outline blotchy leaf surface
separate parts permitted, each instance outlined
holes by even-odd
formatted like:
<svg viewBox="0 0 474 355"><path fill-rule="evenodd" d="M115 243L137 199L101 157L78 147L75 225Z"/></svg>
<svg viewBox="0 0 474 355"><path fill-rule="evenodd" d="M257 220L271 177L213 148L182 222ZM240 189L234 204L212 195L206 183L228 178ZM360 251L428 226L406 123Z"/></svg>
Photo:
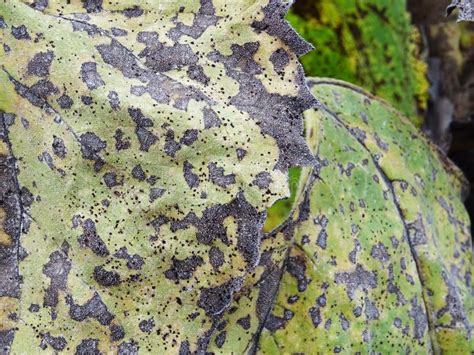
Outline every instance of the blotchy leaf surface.
<svg viewBox="0 0 474 355"><path fill-rule="evenodd" d="M228 316L229 324L245 324L247 327L228 326L227 339L244 339L249 342L248 350L271 354L278 353L471 353L474 349L472 335L473 313L472 284L472 251L469 220L461 200L465 181L460 172L404 117L384 102L347 83L323 80L310 80L313 92L323 105L305 112L307 139L318 161L312 169L303 169L298 203L293 220L267 236L262 245L263 254L254 284L235 301L236 312Z"/></svg>
<svg viewBox="0 0 474 355"><path fill-rule="evenodd" d="M202 1L141 1L139 7L133 1L12 1L0 3L1 80L0 104L1 228L0 299L0 344L2 351L16 354L59 351L85 353L149 353L206 351L211 336L218 331L222 315L261 260L262 227L266 209L279 199L288 196L287 167L308 165L314 161L302 134L301 112L314 104L296 57L310 49L283 19L288 3L276 0Z"/></svg>

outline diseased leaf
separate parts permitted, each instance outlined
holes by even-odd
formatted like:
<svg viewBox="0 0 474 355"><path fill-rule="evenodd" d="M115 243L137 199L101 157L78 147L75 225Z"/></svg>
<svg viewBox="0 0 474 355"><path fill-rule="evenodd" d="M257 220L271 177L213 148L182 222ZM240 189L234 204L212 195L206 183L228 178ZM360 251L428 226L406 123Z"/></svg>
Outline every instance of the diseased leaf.
<svg viewBox="0 0 474 355"><path fill-rule="evenodd" d="M473 304L471 280L472 270L472 251L469 220L461 200L465 182L461 173L408 120L387 104L358 88L344 82L314 78L308 82L322 105L305 113L307 139L317 159L314 168L303 168L297 205L293 219L268 235L263 242L261 260L253 283L245 287L234 303L235 312L226 316L226 343L219 349L219 333L215 338L215 350L225 353L237 349L271 353L471 353L474 349L472 336Z"/></svg>
<svg viewBox="0 0 474 355"><path fill-rule="evenodd" d="M303 136L301 112L314 104L296 57L311 49L283 19L289 4L282 1L141 1L139 7L132 1L109 2L97 0L63 2L65 1L9 1L0 3L0 39L2 43L0 77L1 145L1 233L0 294L2 306L0 336L1 350L15 354L59 351L85 353L149 353L206 351L211 336L217 331L222 315L261 259L260 247L266 210L277 200L288 196L287 168L308 165L314 161Z"/></svg>
<svg viewBox="0 0 474 355"><path fill-rule="evenodd" d="M112 3L92 0L71 2L49 1L0 3L2 53L0 73L0 202L1 231L0 236L0 345L3 352L15 354L45 352L86 353L167 353L384 352L472 352L472 253L468 219L461 201L463 177L402 115L378 99L348 84L324 80L310 81L314 94L324 103L320 106L309 93L296 57L310 48L282 19L289 3L271 0L157 2L153 1ZM266 209L288 194L287 168L306 165L293 195L296 202L290 217L267 235L262 232ZM306 114L306 141L302 136L301 112L312 107Z"/></svg>

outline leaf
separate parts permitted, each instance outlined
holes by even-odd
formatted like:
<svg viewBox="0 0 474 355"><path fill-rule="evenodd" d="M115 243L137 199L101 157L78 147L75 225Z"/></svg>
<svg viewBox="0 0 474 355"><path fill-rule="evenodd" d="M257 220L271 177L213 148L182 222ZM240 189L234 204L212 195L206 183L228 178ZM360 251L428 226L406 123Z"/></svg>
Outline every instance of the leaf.
<svg viewBox="0 0 474 355"><path fill-rule="evenodd" d="M290 166L304 166L315 162L302 135L301 112L314 104L296 57L311 49L282 18L289 5L282 1L142 1L138 7L131 1L110 2L93 0L51 1L10 1L0 3L0 36L3 47L0 72L1 150L1 233L0 294L2 306L0 336L1 351L15 354L59 351L85 353L179 352L205 351L212 335L218 330L222 315L261 259L262 227L267 207L288 195L287 171Z"/></svg>
<svg viewBox="0 0 474 355"><path fill-rule="evenodd" d="M323 103L318 108L305 113L307 139L317 159L314 168L303 168L299 196L293 219L268 235L263 242L261 259L253 284L249 284L234 302L234 313L226 315L227 326L221 330L228 340L218 352L251 350L270 354L279 353L470 353L474 350L472 341L473 305L471 278L473 266L469 219L462 203L465 181L460 171L403 116L383 101L350 84L327 79L310 79L313 94ZM214 344L220 345L218 332Z"/></svg>
<svg viewBox="0 0 474 355"><path fill-rule="evenodd" d="M287 17L292 26L309 42L315 46L315 50L305 55L301 59L306 75L329 77L344 80L358 85L386 100L410 118L420 128L422 123L421 112L425 110L427 105L429 84L427 77L427 66L417 49L421 41L421 37L417 30L411 23L407 8L407 1L349 0L296 1Z"/></svg>

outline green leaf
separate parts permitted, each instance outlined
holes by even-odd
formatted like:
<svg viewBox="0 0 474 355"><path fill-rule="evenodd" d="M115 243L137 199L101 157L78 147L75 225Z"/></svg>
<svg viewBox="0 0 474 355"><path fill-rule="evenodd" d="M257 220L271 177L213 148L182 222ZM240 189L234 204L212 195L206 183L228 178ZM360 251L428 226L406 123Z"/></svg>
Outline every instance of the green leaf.
<svg viewBox="0 0 474 355"><path fill-rule="evenodd" d="M415 122L418 127L423 123L419 112L426 109L429 85L427 78L427 68L418 51L420 36L417 30L410 22L406 1L372 0L307 0L297 1L287 17L291 24L306 40L314 45L315 50L303 56L301 60L308 76L329 77L344 80L356 84L385 99Z"/></svg>
<svg viewBox="0 0 474 355"><path fill-rule="evenodd" d="M1 305L0 347L13 354L61 351L134 353L138 350L150 353L204 351L220 323L220 317L258 265L265 212L275 201L288 196L287 168L306 165L315 161L304 140L301 112L314 104L296 57L311 49L282 18L289 5L281 1L141 1L138 7L131 1L110 2L98 0L64 2L65 1L9 1L0 3L0 37L3 47L0 60L1 174L2 261L0 265Z"/></svg>

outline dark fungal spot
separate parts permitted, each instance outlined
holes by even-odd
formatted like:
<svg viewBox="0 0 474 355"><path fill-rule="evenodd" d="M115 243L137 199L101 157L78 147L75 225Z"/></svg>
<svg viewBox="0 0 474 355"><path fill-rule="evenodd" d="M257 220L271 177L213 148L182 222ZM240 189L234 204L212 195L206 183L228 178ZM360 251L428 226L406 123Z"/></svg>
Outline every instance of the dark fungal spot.
<svg viewBox="0 0 474 355"><path fill-rule="evenodd" d="M86 63L82 63L80 72L82 81L87 85L88 89L92 90L104 85L105 84L97 70L97 64L94 62L84 62Z"/></svg>
<svg viewBox="0 0 474 355"><path fill-rule="evenodd" d="M362 313L362 307L358 306L353 309L353 313L355 317L360 317Z"/></svg>
<svg viewBox="0 0 474 355"><path fill-rule="evenodd" d="M220 267L224 264L224 253L218 248L214 246L209 250L209 261L213 267L214 271L218 272Z"/></svg>
<svg viewBox="0 0 474 355"><path fill-rule="evenodd" d="M123 184L123 177L119 177L116 173L112 171L113 172L108 172L104 174L103 179L105 183L108 188L112 188Z"/></svg>
<svg viewBox="0 0 474 355"><path fill-rule="evenodd" d="M48 331L46 334L45 333L41 342L40 347L44 350L46 349L48 345L52 347L54 350L59 351L63 351L67 344L67 342L64 337L60 336L52 336Z"/></svg>
<svg viewBox="0 0 474 355"><path fill-rule="evenodd" d="M10 352L14 337L15 333L15 329L9 329L5 330L0 330L0 350L4 352L5 354L9 354Z"/></svg>
<svg viewBox="0 0 474 355"><path fill-rule="evenodd" d="M231 174L225 175L224 172L224 168L220 167L218 167L216 163L212 162L208 164L209 176L209 180L214 184L223 188L226 188L227 186L235 183L235 174Z"/></svg>
<svg viewBox="0 0 474 355"><path fill-rule="evenodd" d="M218 348L222 348L223 344L224 345L226 338L226 331L223 331L217 335L215 339L215 343Z"/></svg>
<svg viewBox="0 0 474 355"><path fill-rule="evenodd" d="M311 280L306 278L305 273L306 269L306 265L304 257L300 256L295 256L293 257L289 257L287 263L287 272L297 280L298 286L298 291L302 292L306 290L307 286Z"/></svg>
<svg viewBox="0 0 474 355"><path fill-rule="evenodd" d="M71 262L68 257L69 246L68 242L64 242L60 249L52 253L49 257L49 261L43 267L42 273L50 279L50 284L44 294L44 306L52 307L56 307L58 303L59 290L65 291L67 287L67 280L71 267Z"/></svg>
<svg viewBox="0 0 474 355"><path fill-rule="evenodd" d="M193 168L194 168L192 164L187 161L184 161L183 166L183 175L186 182L189 187L192 188L198 187L200 182L198 175L192 172Z"/></svg>
<svg viewBox="0 0 474 355"><path fill-rule="evenodd" d="M365 301L364 310L365 316L368 321L374 320L378 319L380 315L378 310L374 302L373 302L367 297L365 297Z"/></svg>
<svg viewBox="0 0 474 355"><path fill-rule="evenodd" d="M266 172L261 172L256 175L254 181L253 179L253 184L258 185L256 186L260 189L268 189L269 186L272 181L270 173Z"/></svg>
<svg viewBox="0 0 474 355"><path fill-rule="evenodd" d="M13 26L12 27L11 33L15 39L20 40L24 39L25 40L30 40L31 38L29 34L25 25L22 25L17 27Z"/></svg>
<svg viewBox="0 0 474 355"><path fill-rule="evenodd" d="M289 304L293 304L297 302L299 300L299 296L295 295L291 295L293 296L289 296L287 300L287 301Z"/></svg>
<svg viewBox="0 0 474 355"><path fill-rule="evenodd" d="M373 289L377 287L377 276L376 272L368 271L364 270L363 266L357 263L355 270L351 272L336 273L335 278L336 285L341 283L346 285L346 290L348 297L352 300L354 296L355 291L360 288L366 290Z"/></svg>
<svg viewBox="0 0 474 355"><path fill-rule="evenodd" d="M122 13L127 17L130 18L137 17L141 16L144 12L139 6L133 6L133 7L125 9Z"/></svg>
<svg viewBox="0 0 474 355"><path fill-rule="evenodd" d="M134 270L140 270L144 263L143 259L140 255L136 254L134 254L128 258L127 264L126 264L128 268Z"/></svg>
<svg viewBox="0 0 474 355"><path fill-rule="evenodd" d="M91 219L87 219L82 223L83 233L82 235L78 237L78 241L80 246L86 248L90 248L96 255L104 257L110 255L106 245L97 233L95 223Z"/></svg>
<svg viewBox="0 0 474 355"><path fill-rule="evenodd" d="M199 10L195 13L192 25L187 25L181 22L177 23L176 27L172 28L168 33L168 37L174 41L178 41L182 35L190 36L195 39L201 36L208 27L212 26L217 24L219 17L215 15L215 9L212 0L200 0L200 6Z"/></svg>
<svg viewBox="0 0 474 355"><path fill-rule="evenodd" d="M9 79L14 83L15 87L15 91L22 97L26 99L33 105L37 107L43 108L49 106L46 100L48 96L58 93L58 89L54 85L53 83L47 80L42 79L37 82L29 88L12 78Z"/></svg>
<svg viewBox="0 0 474 355"><path fill-rule="evenodd" d="M23 128L27 129L30 128L30 122L24 117L22 117L20 118L21 124L23 127Z"/></svg>
<svg viewBox="0 0 474 355"><path fill-rule="evenodd" d="M172 267L165 271L165 277L170 280L178 281L181 280L185 280L191 278L193 274L199 266L203 265L204 261L201 257L193 255L193 256L180 260L174 257L172 259Z"/></svg>
<svg viewBox="0 0 474 355"><path fill-rule="evenodd" d="M162 197L165 192L165 189L161 188L156 188L154 187L150 189L149 198L150 203L154 202L157 199L161 197Z"/></svg>
<svg viewBox="0 0 474 355"><path fill-rule="evenodd" d="M189 129L185 131L181 139L180 138L180 143L189 146L191 145L197 140L198 136L198 130L196 129Z"/></svg>
<svg viewBox="0 0 474 355"><path fill-rule="evenodd" d="M84 22L84 20L88 20L82 16L79 16L83 14L75 14L75 16L78 20L77 21L73 20L71 24L72 24L73 30L74 32L78 31L79 32L85 32L91 37L102 34L100 28L95 25Z"/></svg>
<svg viewBox="0 0 474 355"><path fill-rule="evenodd" d="M109 103L112 109L117 110L120 108L120 100L118 95L117 92L113 91L109 91L108 96Z"/></svg>
<svg viewBox="0 0 474 355"><path fill-rule="evenodd" d="M205 75L204 71L202 66L195 64L197 65L190 65L187 70L187 74L190 79L194 80L203 84L206 85L209 83L210 79L209 77Z"/></svg>
<svg viewBox="0 0 474 355"><path fill-rule="evenodd" d="M129 149L130 147L130 141L123 136L123 132L121 129L117 129L115 132L114 136L115 142L115 147L117 151Z"/></svg>
<svg viewBox="0 0 474 355"><path fill-rule="evenodd" d="M101 353L98 348L99 340L97 339L85 339L81 341L81 342L77 347L75 353L75 355L100 355Z"/></svg>
<svg viewBox="0 0 474 355"><path fill-rule="evenodd" d="M52 145L53 151L55 155L61 158L65 158L67 151L67 150L62 139L56 136L53 136L53 141Z"/></svg>
<svg viewBox="0 0 474 355"><path fill-rule="evenodd" d="M76 321L83 321L89 318L95 319L102 325L109 325L114 317L107 309L106 305L105 305L97 292L95 292L92 298L87 301L84 305L75 304L71 296L66 296L66 302L69 307L69 314L72 319Z"/></svg>
<svg viewBox="0 0 474 355"><path fill-rule="evenodd" d="M145 58L145 65L155 72L163 72L175 69L179 69L184 66L196 64L198 60L197 56L192 50L191 46L188 44L184 44L176 43L171 46L167 46L161 43L158 38L158 34L155 32L139 32L137 38L138 42L146 44L146 48L139 53L137 57Z"/></svg>
<svg viewBox="0 0 474 355"><path fill-rule="evenodd" d="M125 336L125 332L123 327L115 324L110 326L110 330L111 334L110 337L111 341L117 341L123 339Z"/></svg>
<svg viewBox="0 0 474 355"><path fill-rule="evenodd" d="M99 285L107 287L120 285L119 284L121 283L121 279L119 274L117 272L113 271L109 271L105 270L103 266L97 266L94 268L93 275L94 279Z"/></svg>
<svg viewBox="0 0 474 355"><path fill-rule="evenodd" d="M4 20L3 16L0 16L0 28L3 29L7 27L7 25Z"/></svg>
<svg viewBox="0 0 474 355"><path fill-rule="evenodd" d="M285 325L287 321L284 317L280 317L273 314L269 314L264 325L265 325L265 328L272 332L274 332L280 329L284 328Z"/></svg>
<svg viewBox="0 0 474 355"><path fill-rule="evenodd" d="M319 307L311 307L308 311L308 313L312 322L314 327L316 328L321 324L322 320Z"/></svg>
<svg viewBox="0 0 474 355"><path fill-rule="evenodd" d="M214 127L220 127L222 123L217 114L211 109L205 106L202 110L203 114L204 124L205 129L208 129Z"/></svg>
<svg viewBox="0 0 474 355"><path fill-rule="evenodd" d="M189 341L185 340L186 341L181 342L179 351L179 355L190 355L192 354L190 350L190 346Z"/></svg>
<svg viewBox="0 0 474 355"><path fill-rule="evenodd" d="M127 30L115 27L112 27L111 30L112 34L117 37L119 37L126 36L128 32L127 31Z"/></svg>
<svg viewBox="0 0 474 355"><path fill-rule="evenodd" d="M421 215L418 215L416 220L412 222L407 224L408 232L408 236L413 246L415 246L422 245L427 243L427 240L426 233L423 221Z"/></svg>
<svg viewBox="0 0 474 355"><path fill-rule="evenodd" d="M218 286L201 289L198 306L204 310L208 316L218 315L224 311L226 307L228 307L232 301L232 297L234 293L240 290L243 280L240 278L234 278Z"/></svg>
<svg viewBox="0 0 474 355"><path fill-rule="evenodd" d="M22 232L22 218L21 193L17 180L17 164L8 147L6 152L0 155L0 233L5 234L0 243L0 299L4 296L18 298L20 297L21 277L19 273L18 264L20 260L19 249L20 236ZM9 134L8 127L14 123L15 119L14 114L0 112L0 143L9 145ZM8 334L4 333L5 341L9 338Z"/></svg>
<svg viewBox="0 0 474 355"><path fill-rule="evenodd" d="M97 160L99 159L98 155L101 151L105 149L107 145L105 141L101 140L95 133L91 132L86 132L80 136L81 149L82 157L89 160Z"/></svg>
<svg viewBox="0 0 474 355"><path fill-rule="evenodd" d="M31 6L33 8L36 10L42 11L46 9L48 7L49 1L50 0L34 0L34 1Z"/></svg>
<svg viewBox="0 0 474 355"><path fill-rule="evenodd" d="M73 105L73 101L68 95L64 94L57 99L57 103L59 104L60 108L64 109L68 109Z"/></svg>
<svg viewBox="0 0 474 355"><path fill-rule="evenodd" d="M41 307L37 304L31 304L28 310L33 313L35 313L39 312L40 308Z"/></svg>
<svg viewBox="0 0 474 355"><path fill-rule="evenodd" d="M250 315L247 315L247 316L240 318L237 320L237 324L239 324L242 328L246 330L250 329L251 325L251 319Z"/></svg>
<svg viewBox="0 0 474 355"><path fill-rule="evenodd" d="M261 327L265 326L265 322L268 314L269 316L274 304L274 297L278 291L280 279L282 274L282 269L273 264L271 260L266 264L265 270L260 279L259 286L258 285L259 291L256 306L256 311L257 317L260 322Z"/></svg>
<svg viewBox="0 0 474 355"><path fill-rule="evenodd" d="M319 233L316 242L316 244L323 249L326 249L327 243L327 239L328 235L325 229L322 229Z"/></svg>
<svg viewBox="0 0 474 355"><path fill-rule="evenodd" d="M139 270L143 266L144 262L143 258L140 255L136 254L130 255L126 247L121 247L114 255L114 257L127 260L127 267L132 270Z"/></svg>
<svg viewBox="0 0 474 355"><path fill-rule="evenodd" d="M427 316L425 310L423 306L418 304L418 300L416 296L411 300L411 308L409 312L410 317L413 319L414 325L414 332L413 336L418 340L423 338L428 328L428 321Z"/></svg>
<svg viewBox="0 0 474 355"><path fill-rule="evenodd" d="M102 6L103 0L81 0L82 5L85 10L89 13L98 12L102 11Z"/></svg>
<svg viewBox="0 0 474 355"><path fill-rule="evenodd" d="M85 105L89 106L93 104L93 98L90 96L86 95L82 95L81 98L82 103Z"/></svg>
<svg viewBox="0 0 474 355"><path fill-rule="evenodd" d="M44 151L38 156L38 160L41 162L44 162L51 170L55 170L55 167L54 162L52 157L48 152Z"/></svg>
<svg viewBox="0 0 474 355"><path fill-rule="evenodd" d="M176 153L180 148L181 150L181 145L180 143L175 141L174 138L174 131L170 129L166 132L165 144L164 149L166 154L171 157L174 157Z"/></svg>
<svg viewBox="0 0 474 355"><path fill-rule="evenodd" d="M158 137L145 128L153 127L153 122L150 118L145 117L140 109L133 108L129 108L128 112L131 117L136 124L135 132L137 136L138 140L140 144L140 150L147 152L151 146L151 145L155 144L158 139Z"/></svg>
<svg viewBox="0 0 474 355"><path fill-rule="evenodd" d="M119 345L118 350L118 355L137 355L139 354L138 349L138 345L132 340L133 341L124 342Z"/></svg>
<svg viewBox="0 0 474 355"><path fill-rule="evenodd" d="M383 243L379 242L372 247L371 253L371 257L380 261L382 264L388 261L389 261L389 255L385 246Z"/></svg>
<svg viewBox="0 0 474 355"><path fill-rule="evenodd" d="M142 332L149 333L152 331L155 326L155 324L153 318L151 318L147 320L143 320L139 323L139 327Z"/></svg>
<svg viewBox="0 0 474 355"><path fill-rule="evenodd" d="M275 71L278 72L282 72L284 69L289 63L289 56L287 52L282 48L278 48L280 49L275 50L270 57L270 60L273 65Z"/></svg>
<svg viewBox="0 0 474 355"><path fill-rule="evenodd" d="M47 76L49 73L49 68L53 60L54 56L53 51L48 51L46 52L40 52L34 55L33 59L30 60L27 66L27 70L28 74L43 77Z"/></svg>
<svg viewBox="0 0 474 355"><path fill-rule="evenodd" d="M236 150L236 154L239 161L240 161L244 158L247 153L247 151L246 150L241 148L237 148Z"/></svg>
<svg viewBox="0 0 474 355"><path fill-rule="evenodd" d="M141 166L142 165L135 165L137 166L133 167L131 174L132 174L132 177L140 181L144 181L146 177L146 175Z"/></svg>

